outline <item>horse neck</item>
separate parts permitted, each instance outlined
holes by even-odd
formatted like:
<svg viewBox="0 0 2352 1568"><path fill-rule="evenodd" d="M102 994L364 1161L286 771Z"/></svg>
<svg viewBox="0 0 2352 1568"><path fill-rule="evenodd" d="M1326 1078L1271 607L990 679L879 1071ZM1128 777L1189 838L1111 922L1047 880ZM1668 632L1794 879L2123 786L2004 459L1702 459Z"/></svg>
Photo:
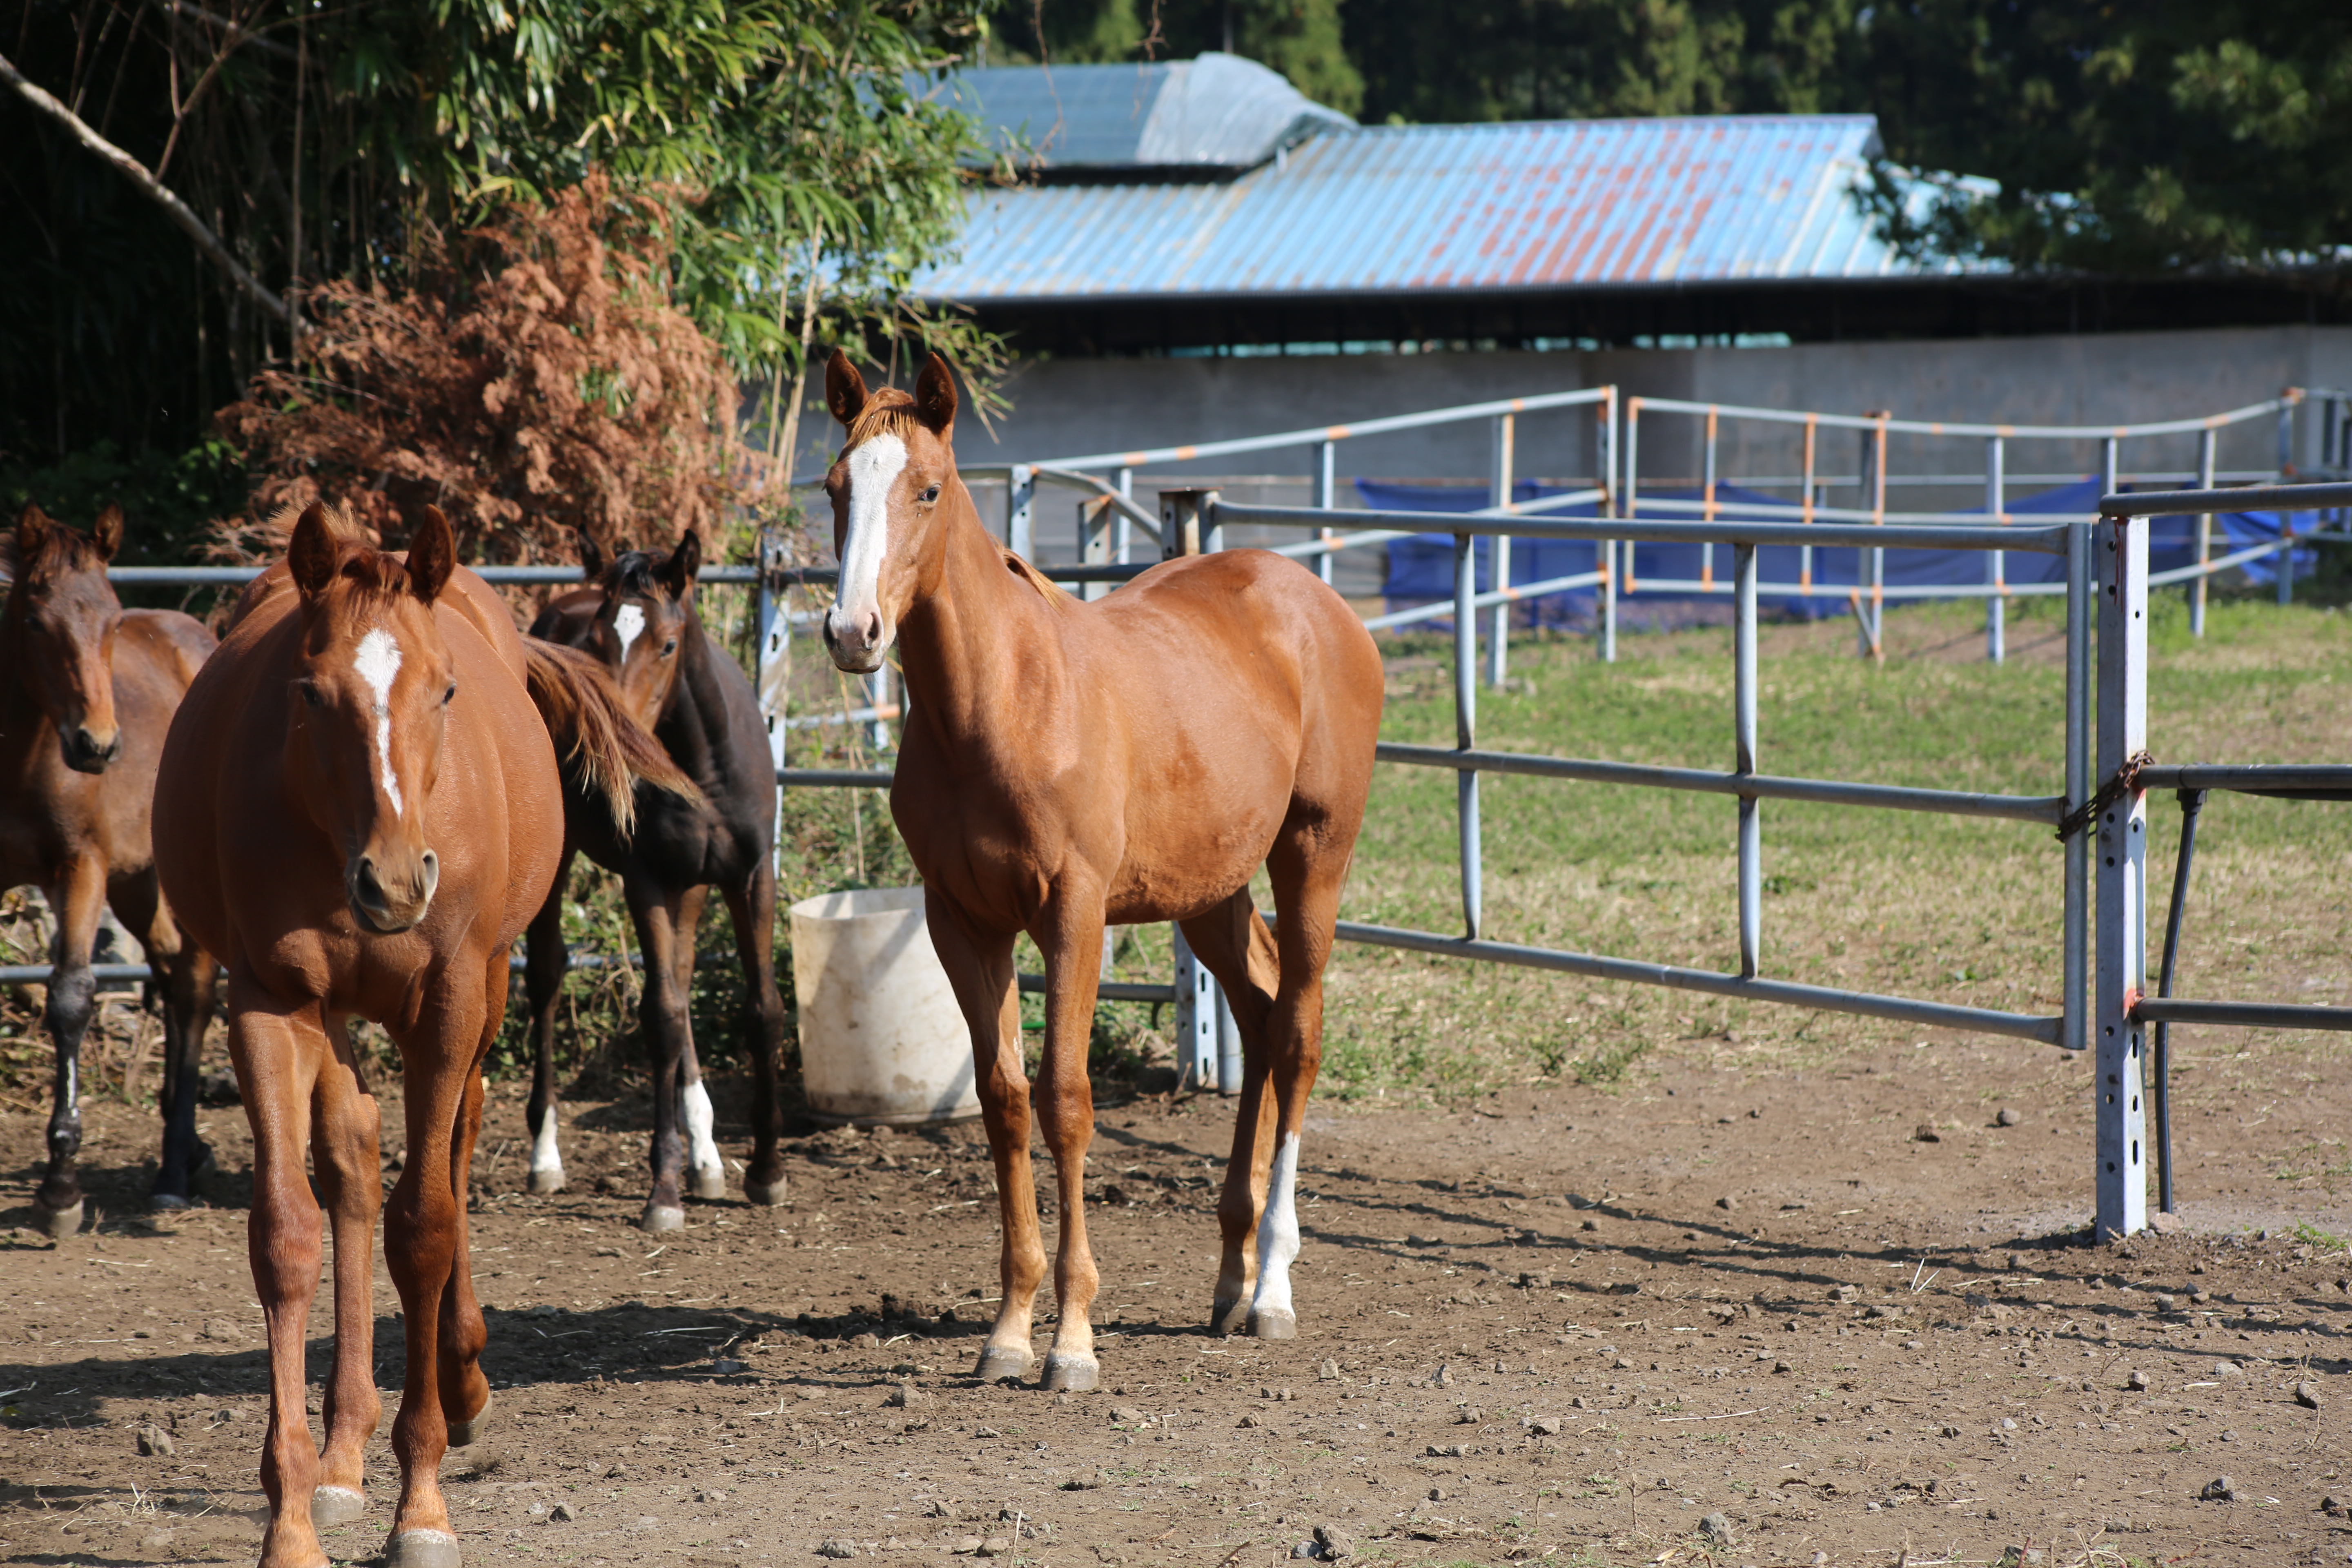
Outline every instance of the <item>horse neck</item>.
<svg viewBox="0 0 2352 1568"><path fill-rule="evenodd" d="M1051 624L1051 608L1033 584L1006 568L1002 547L980 521L960 480L942 534L941 552L901 621L897 637L911 710L908 722L924 727L951 751L1003 738L1016 713L1037 711L1060 686L1060 643Z"/></svg>
<svg viewBox="0 0 2352 1568"><path fill-rule="evenodd" d="M691 601L686 606L678 641L679 669L668 699L656 722L654 731L678 766L705 787L716 782L730 753L724 742L730 728L727 706L711 666L714 654Z"/></svg>

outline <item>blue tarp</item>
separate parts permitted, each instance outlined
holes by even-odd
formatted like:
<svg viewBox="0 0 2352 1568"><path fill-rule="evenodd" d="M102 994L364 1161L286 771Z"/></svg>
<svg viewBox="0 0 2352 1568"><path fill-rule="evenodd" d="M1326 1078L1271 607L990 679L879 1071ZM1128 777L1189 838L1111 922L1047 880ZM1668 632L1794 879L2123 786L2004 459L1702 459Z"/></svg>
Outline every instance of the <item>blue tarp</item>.
<svg viewBox="0 0 2352 1568"><path fill-rule="evenodd" d="M1384 590L1391 611L1448 598L1453 594L1453 537L1431 532L1390 542ZM1885 553L1885 580L1891 586L1981 584L1987 580L1988 556L1978 552L1891 550ZM1511 581L1523 584L1596 571L1597 547L1590 542L1515 537L1511 548ZM1467 512L1490 505L1486 488L1418 486L1354 480L1366 506L1375 510ZM1703 552L1698 544L1637 544L1633 574L1636 601L1654 603L1696 600L1700 595L1648 590L1643 580L1700 578ZM2084 516L2096 509L2101 486L2095 477L2007 502L2011 516ZM2280 518L2274 512L2217 513L2210 551L2215 557L2279 538ZM1596 609L1598 588L1585 588L1524 602L1517 608L1521 624L1544 626L1590 622ZM2152 520L2151 572L2189 565L2195 558L2195 518L2175 517ZM1840 589L1868 583L1868 554L1860 549L1821 547L1812 551L1812 583ZM1785 505L1787 499L1726 484L1717 486L1717 516L1724 521L1789 521L1786 516L1748 510L1759 503ZM1764 612L1799 619L1848 614L1845 597L1766 595L1759 602ZM2004 557L2004 579L2013 585L2063 581L2063 557L2010 551ZM1800 580L1800 547L1769 545L1759 551L1759 574L1761 584L1794 584ZM1475 541L1477 587L1483 593L1491 587L1492 539ZM2249 580L2263 584L2274 581L2274 556L2241 564ZM1521 480L1513 489L1517 503L1561 492L1560 489ZM1698 489L1643 490L1642 500L1699 500ZM1729 546L1715 551L1715 581L1728 584L1731 563ZM1586 519L1598 514L1591 502L1546 514ZM2318 526L2318 513L2295 513L2293 526L2299 534ZM2315 557L2308 548L2294 551L2296 574L2306 574ZM1696 520L1677 510L1672 521Z"/></svg>

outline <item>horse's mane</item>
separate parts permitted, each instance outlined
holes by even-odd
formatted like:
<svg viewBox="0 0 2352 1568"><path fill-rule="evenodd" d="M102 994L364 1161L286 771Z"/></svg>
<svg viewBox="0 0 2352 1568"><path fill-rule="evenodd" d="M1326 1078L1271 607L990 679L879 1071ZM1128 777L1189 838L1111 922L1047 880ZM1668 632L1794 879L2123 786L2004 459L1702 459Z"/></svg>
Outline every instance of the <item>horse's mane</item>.
<svg viewBox="0 0 2352 1568"><path fill-rule="evenodd" d="M879 435L893 434L904 440L923 425L911 395L898 388L885 387L872 393L848 430L845 447L855 447Z"/></svg>
<svg viewBox="0 0 2352 1568"><path fill-rule="evenodd" d="M621 840L627 841L635 826L634 786L639 780L690 802L700 802L702 793L657 741L630 719L607 669L599 659L568 647L526 636L527 687L558 750L563 767L586 795L601 802Z"/></svg>

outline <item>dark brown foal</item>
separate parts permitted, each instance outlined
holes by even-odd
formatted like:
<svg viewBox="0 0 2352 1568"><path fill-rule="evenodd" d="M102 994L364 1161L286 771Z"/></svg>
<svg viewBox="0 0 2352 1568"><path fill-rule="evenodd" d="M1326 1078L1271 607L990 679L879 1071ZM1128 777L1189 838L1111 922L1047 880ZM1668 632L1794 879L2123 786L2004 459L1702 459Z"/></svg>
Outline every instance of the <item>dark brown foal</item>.
<svg viewBox="0 0 2352 1568"><path fill-rule="evenodd" d="M1319 1060L1322 969L1330 951L1339 894L1368 795L1383 696L1381 660L1358 616L1307 568L1265 552L1236 551L1167 563L1092 604L1062 594L985 532L953 463L954 385L945 363L932 356L913 394L872 394L838 353L827 369L828 405L849 436L827 479L842 579L823 632L837 666L871 673L896 640L911 703L892 791L892 812L926 885L929 934L968 1018L1004 1224L1003 1307L977 1366L982 1378L1022 1375L1030 1363L1032 1306L1045 1268L1029 1153L1031 1089L1024 1071L1013 954L1016 935L1029 933L1046 968L1046 1036L1034 1110L1056 1166L1062 1231L1055 1271L1058 1321L1044 1377L1047 1387L1087 1389L1098 1376L1087 1315L1098 1281L1086 1240L1083 1166L1094 1123L1087 1068L1104 926L1174 920L1230 995L1246 1049L1239 1119L1220 1213L1223 1247L1212 1318L1217 1330L1286 1339L1297 1332L1288 1270L1299 1249L1296 1194L1298 1137ZM1270 932L1251 906L1249 879L1265 864L1278 910Z"/></svg>
<svg viewBox="0 0 2352 1568"><path fill-rule="evenodd" d="M562 837L555 753L528 694L522 642L496 592L456 564L446 521L428 507L404 557L370 550L348 523L312 505L294 526L287 557L247 594L227 637L190 690L164 749L155 816L157 863L175 907L229 973L230 1046L257 1150L249 1253L268 1332L271 1402L260 1472L272 1515L262 1548L265 1568L324 1568L315 1523L356 1519L362 1505L363 1448L381 1414L373 1369L373 1229L381 1205L378 1111L346 1032L352 1016L380 1021L402 1056L405 1155L385 1214L385 1262L402 1301L406 1378L392 1439L403 1485L383 1562L391 1568L457 1568L459 1551L436 1475L446 1447L473 1441L491 1400L479 1361L487 1333L471 1286L465 1217L467 1178L481 1112L480 1062L504 1016L510 944L548 896ZM321 1202L335 1234L335 1364L325 1394L326 1454L314 1447L305 1415L306 1321L321 1269Z"/></svg>
<svg viewBox="0 0 2352 1568"><path fill-rule="evenodd" d="M13 535L13 579L0 624L0 889L33 884L45 891L57 924L45 1018L56 1054L55 1096L47 1132L49 1164L35 1201L53 1235L79 1228L85 1210L75 1163L80 1142L79 1053L95 1003L91 959L97 923L105 906L142 942L163 1005L163 1150L150 1202L156 1208L186 1207L203 1159L194 1120L199 1058L214 1003L215 963L182 934L157 887L149 822L159 756L173 713L215 642L201 624L180 612L122 609L104 574L122 538L123 514L109 506L86 536L27 506Z"/></svg>

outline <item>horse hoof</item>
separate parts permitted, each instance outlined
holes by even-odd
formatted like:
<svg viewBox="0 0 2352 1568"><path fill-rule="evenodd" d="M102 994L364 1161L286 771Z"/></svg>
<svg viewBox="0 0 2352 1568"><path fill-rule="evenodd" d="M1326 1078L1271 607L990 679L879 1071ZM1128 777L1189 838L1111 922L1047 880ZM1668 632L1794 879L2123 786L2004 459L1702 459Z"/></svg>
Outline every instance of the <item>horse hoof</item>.
<svg viewBox="0 0 2352 1568"><path fill-rule="evenodd" d="M565 1187L564 1172L559 1167L548 1170L531 1170L529 1180L529 1190L532 1194L546 1195L559 1192Z"/></svg>
<svg viewBox="0 0 2352 1568"><path fill-rule="evenodd" d="M765 1184L748 1182L745 1188L746 1200L754 1205L763 1206L774 1206L783 1202L787 1192L787 1180L780 1175L772 1183Z"/></svg>
<svg viewBox="0 0 2352 1568"><path fill-rule="evenodd" d="M1018 1380L1025 1378L1031 1356L1024 1351L1009 1350L990 1346L982 1351L974 1374L982 1384L992 1384L1008 1379Z"/></svg>
<svg viewBox="0 0 2352 1568"><path fill-rule="evenodd" d="M647 1232L657 1234L681 1230L686 1227L686 1217L682 1207L648 1203L640 1222L640 1227Z"/></svg>
<svg viewBox="0 0 2352 1568"><path fill-rule="evenodd" d="M457 1539L452 1534L440 1531L412 1530L397 1533L388 1542L383 1560L385 1568L460 1568L461 1559Z"/></svg>
<svg viewBox="0 0 2352 1568"><path fill-rule="evenodd" d="M723 1200L729 1196L729 1189L723 1169L714 1167L696 1170L691 1175L692 1195L700 1200L710 1201Z"/></svg>
<svg viewBox="0 0 2352 1568"><path fill-rule="evenodd" d="M41 1213L43 1226L53 1238L60 1241L77 1233L81 1227L85 1215L85 1201L78 1199L70 1205L61 1209L53 1209L45 1205L37 1205Z"/></svg>
<svg viewBox="0 0 2352 1568"><path fill-rule="evenodd" d="M159 1213L186 1211L193 1207L192 1200L183 1194L160 1193L151 1194L148 1205L151 1212Z"/></svg>
<svg viewBox="0 0 2352 1568"><path fill-rule="evenodd" d="M461 1421L452 1420L447 1423L447 1441L450 1447L466 1447L475 1444L487 1429L495 1401L493 1396L487 1395L483 1406L469 1419Z"/></svg>
<svg viewBox="0 0 2352 1568"><path fill-rule="evenodd" d="M363 1516L366 1505L363 1494L352 1489L323 1485L315 1489L311 1499L310 1512L314 1529L326 1530L354 1522Z"/></svg>
<svg viewBox="0 0 2352 1568"><path fill-rule="evenodd" d="M1233 1336L1242 1334L1246 1330L1249 1314L1249 1302L1245 1298L1220 1299L1213 1301L1210 1329L1212 1333L1220 1336Z"/></svg>
<svg viewBox="0 0 2352 1568"><path fill-rule="evenodd" d="M1096 1388L1098 1381L1098 1363L1094 1357L1051 1352L1047 1356L1041 1387L1045 1391L1061 1392L1087 1392Z"/></svg>
<svg viewBox="0 0 2352 1568"><path fill-rule="evenodd" d="M1256 1339L1273 1341L1297 1339L1298 1331L1297 1318L1291 1310L1276 1308L1262 1310L1254 1310L1249 1313L1248 1327L1250 1334Z"/></svg>

